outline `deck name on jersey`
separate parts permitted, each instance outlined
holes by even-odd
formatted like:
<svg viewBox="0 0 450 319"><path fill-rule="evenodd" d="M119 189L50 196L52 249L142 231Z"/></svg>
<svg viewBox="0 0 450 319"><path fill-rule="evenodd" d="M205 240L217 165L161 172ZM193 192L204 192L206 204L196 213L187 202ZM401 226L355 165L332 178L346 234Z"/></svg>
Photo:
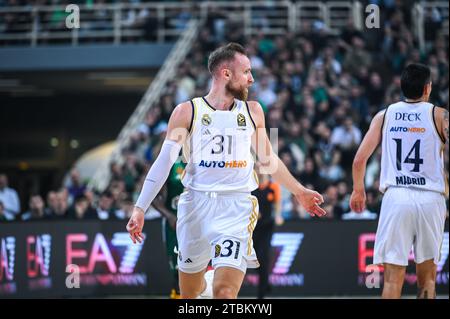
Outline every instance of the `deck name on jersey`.
<svg viewBox="0 0 450 319"><path fill-rule="evenodd" d="M413 122L417 121L421 121L420 116L422 114L418 113L410 113L396 112L395 115L395 120L397 121L399 120Z"/></svg>

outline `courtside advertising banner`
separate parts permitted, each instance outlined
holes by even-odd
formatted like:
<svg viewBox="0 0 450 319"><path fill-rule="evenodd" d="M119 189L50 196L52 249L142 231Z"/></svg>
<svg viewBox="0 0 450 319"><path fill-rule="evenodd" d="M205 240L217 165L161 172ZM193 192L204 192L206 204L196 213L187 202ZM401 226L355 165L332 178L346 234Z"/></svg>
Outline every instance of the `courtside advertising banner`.
<svg viewBox="0 0 450 319"><path fill-rule="evenodd" d="M142 244L132 244L123 221L73 221L6 223L0 224L0 298L84 297L121 296L168 296L172 284L161 232L161 219L146 221L144 229L145 239ZM375 236L377 221L329 221L315 219L311 220L286 222L282 227L276 227L271 242L270 281L272 288L268 297L328 297L381 296L383 268L372 265ZM447 219L443 243L441 247L441 258L437 267L437 293L447 295L449 290L449 267L448 262L449 246L448 223ZM246 275L240 295L254 298L259 278L256 270L249 270ZM411 251L403 292L412 295L416 294L416 279L413 253Z"/></svg>

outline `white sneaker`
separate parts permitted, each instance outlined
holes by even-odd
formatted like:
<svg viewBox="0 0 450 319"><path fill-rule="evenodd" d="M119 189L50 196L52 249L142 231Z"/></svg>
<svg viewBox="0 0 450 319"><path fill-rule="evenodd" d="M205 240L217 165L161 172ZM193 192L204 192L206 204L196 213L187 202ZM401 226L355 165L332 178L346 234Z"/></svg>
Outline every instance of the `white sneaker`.
<svg viewBox="0 0 450 319"><path fill-rule="evenodd" d="M215 270L213 269L206 272L205 271L204 277L206 282L206 286L205 290L195 299L213 299L213 284L214 274Z"/></svg>

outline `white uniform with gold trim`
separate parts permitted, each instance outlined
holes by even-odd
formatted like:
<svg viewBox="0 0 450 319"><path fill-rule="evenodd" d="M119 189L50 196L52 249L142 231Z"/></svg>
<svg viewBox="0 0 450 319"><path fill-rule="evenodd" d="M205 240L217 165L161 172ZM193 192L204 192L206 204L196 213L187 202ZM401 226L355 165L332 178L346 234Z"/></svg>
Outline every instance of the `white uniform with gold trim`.
<svg viewBox="0 0 450 319"><path fill-rule="evenodd" d="M258 217L258 206L257 199L249 193L259 186L254 169L254 160L251 151L251 138L256 129L250 115L248 106L245 102L238 100L227 110L217 110L201 97L192 99L193 116L189 137L183 147L183 155L187 163L182 181L187 190L180 197L178 204L177 234L179 249L178 265L180 270L187 273L194 273L203 270L211 259L213 267L227 266L239 269L245 272L247 268L254 268L259 266L252 244L252 233Z"/></svg>
<svg viewBox="0 0 450 319"><path fill-rule="evenodd" d="M379 223L376 235L374 254L374 264L390 263L404 266L408 265L408 257L412 246L416 263L421 263L432 258L437 265L440 257L440 248L443 238L446 209L444 193L448 193L448 189L444 173L443 142L435 126L433 105L425 102L410 103L406 102L399 102L389 106L385 112L382 133L382 151L380 185L380 191L385 193L382 204Z"/></svg>

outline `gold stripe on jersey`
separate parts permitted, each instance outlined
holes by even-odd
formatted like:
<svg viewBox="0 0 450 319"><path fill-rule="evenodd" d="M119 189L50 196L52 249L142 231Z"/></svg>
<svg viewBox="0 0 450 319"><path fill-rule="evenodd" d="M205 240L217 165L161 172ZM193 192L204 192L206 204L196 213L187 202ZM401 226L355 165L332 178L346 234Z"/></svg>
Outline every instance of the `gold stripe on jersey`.
<svg viewBox="0 0 450 319"><path fill-rule="evenodd" d="M255 181L259 186L259 179L255 170L253 170L253 176L255 180Z"/></svg>
<svg viewBox="0 0 450 319"><path fill-rule="evenodd" d="M249 236L247 244L247 255L250 256L252 251L252 245L253 241L252 237L254 229L255 228L258 215L258 211L256 211L257 204L257 200L253 197L249 197L252 203L252 211L251 215L249 219L249 223L247 227L248 233L249 231Z"/></svg>

